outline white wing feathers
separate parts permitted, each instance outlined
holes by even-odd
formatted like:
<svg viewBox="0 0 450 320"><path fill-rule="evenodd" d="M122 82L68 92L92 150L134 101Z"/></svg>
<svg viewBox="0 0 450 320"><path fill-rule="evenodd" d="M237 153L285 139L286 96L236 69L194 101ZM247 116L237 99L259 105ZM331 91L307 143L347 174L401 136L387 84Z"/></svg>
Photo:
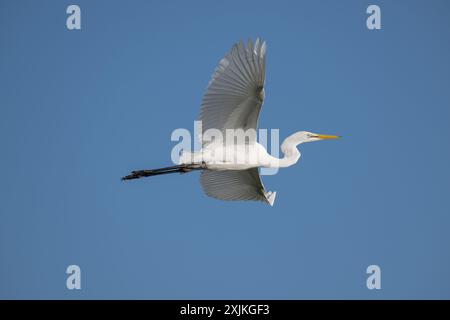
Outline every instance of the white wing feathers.
<svg viewBox="0 0 450 320"><path fill-rule="evenodd" d="M273 205L276 196L276 192L266 192L260 178L257 167L246 170L234 170L218 171L206 170L201 173L201 184L204 191L208 196L223 200L247 200L262 201L267 203Z"/></svg>
<svg viewBox="0 0 450 320"><path fill-rule="evenodd" d="M220 129L224 134L226 129L257 129L259 114L264 98L265 66L266 44L259 39L253 44L250 40L246 48L242 42L235 44L231 50L220 62L213 75L203 99L200 112L203 133L209 129ZM266 192L259 175L258 167L246 170L230 170L218 171L206 170L201 173L201 184L204 191L208 196L224 200L257 200L273 205L276 192Z"/></svg>
<svg viewBox="0 0 450 320"><path fill-rule="evenodd" d="M246 48L242 42L235 44L231 50L220 62L214 73L203 98L200 113L200 119L202 122L202 133L211 128L222 130L229 128L235 129L240 128L245 129L252 128L256 130L259 114L264 98L264 91L266 44L258 39L257 39L254 45L250 40Z"/></svg>

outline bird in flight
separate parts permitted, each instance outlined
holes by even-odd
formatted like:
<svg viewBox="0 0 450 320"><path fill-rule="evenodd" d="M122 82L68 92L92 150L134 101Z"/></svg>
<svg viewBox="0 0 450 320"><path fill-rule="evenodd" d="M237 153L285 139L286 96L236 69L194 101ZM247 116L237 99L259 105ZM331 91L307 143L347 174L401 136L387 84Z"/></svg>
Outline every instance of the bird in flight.
<svg viewBox="0 0 450 320"><path fill-rule="evenodd" d="M294 165L299 159L301 155L296 146L303 143L327 139L336 139L340 136L319 134L305 131L296 132L284 140L281 147L284 157L280 159L269 154L264 147L256 141L256 134L249 134L236 143L234 137L231 142L224 138L229 130L237 132L257 132L259 114L264 100L264 90L266 63L266 43L258 38L254 43L250 40L246 46L241 42L235 44L227 55L221 60L212 77L202 101L200 113L200 119L202 126L202 147L200 151L189 152L183 151L178 165L157 169L132 171L129 175L123 177L122 180L130 180L151 176L178 172L183 173L201 169L201 184L204 191L208 196L223 200L249 200L262 201L273 206L276 192L265 190L259 172L259 168L282 168ZM211 139L204 138L213 132ZM222 139L215 138L222 134Z"/></svg>

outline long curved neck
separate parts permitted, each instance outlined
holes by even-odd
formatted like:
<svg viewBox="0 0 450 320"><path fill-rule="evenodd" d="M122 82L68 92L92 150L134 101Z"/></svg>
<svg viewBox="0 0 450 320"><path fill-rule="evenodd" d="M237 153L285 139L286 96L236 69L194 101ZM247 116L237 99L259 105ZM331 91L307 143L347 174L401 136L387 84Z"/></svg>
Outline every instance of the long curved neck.
<svg viewBox="0 0 450 320"><path fill-rule="evenodd" d="M280 159L274 158L274 161L271 166L276 167L288 167L294 165L301 158L301 154L297 148L298 145L302 143L307 141L306 132L297 132L285 139L281 146L281 150L285 156Z"/></svg>
<svg viewBox="0 0 450 320"><path fill-rule="evenodd" d="M282 150L284 154L284 157L278 160L278 167L288 167L293 165L296 164L299 159L300 159L301 155L299 151L296 146L294 146L288 150Z"/></svg>

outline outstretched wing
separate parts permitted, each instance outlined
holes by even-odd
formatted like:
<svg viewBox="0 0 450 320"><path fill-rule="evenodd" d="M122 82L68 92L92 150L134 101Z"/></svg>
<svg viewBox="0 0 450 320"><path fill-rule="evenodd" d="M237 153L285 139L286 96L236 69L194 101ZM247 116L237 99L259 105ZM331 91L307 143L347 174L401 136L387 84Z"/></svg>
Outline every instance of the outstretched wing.
<svg viewBox="0 0 450 320"><path fill-rule="evenodd" d="M254 44L250 40L246 48L242 42L235 44L231 50L220 62L213 75L203 99L200 112L200 119L202 122L202 133L211 128L221 130L224 134L226 129L242 129L246 130L252 128L256 130L260 111L264 98L265 64L266 48L266 44L259 39L257 39Z"/></svg>
<svg viewBox="0 0 450 320"><path fill-rule="evenodd" d="M218 171L206 170L201 173L201 184L204 191L208 196L223 200L246 200L263 201L273 206L276 194L276 192L265 192L257 167L245 170L234 170Z"/></svg>

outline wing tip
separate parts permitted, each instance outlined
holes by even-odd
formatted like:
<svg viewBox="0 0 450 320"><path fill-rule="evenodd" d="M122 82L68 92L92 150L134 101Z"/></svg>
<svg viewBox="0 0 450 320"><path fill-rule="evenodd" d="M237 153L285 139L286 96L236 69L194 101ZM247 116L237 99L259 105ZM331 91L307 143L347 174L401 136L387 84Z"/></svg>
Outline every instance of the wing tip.
<svg viewBox="0 0 450 320"><path fill-rule="evenodd" d="M275 201L276 195L276 191L272 192L273 191L267 191L269 192L264 192L265 197L268 204L273 207Z"/></svg>
<svg viewBox="0 0 450 320"><path fill-rule="evenodd" d="M255 41L253 41L250 37L245 45L245 43L243 40L240 40L235 43L229 53L230 54L232 54L239 51L242 52L247 52L254 53L256 56L263 57L265 56L267 47L266 41L261 37L256 37Z"/></svg>

